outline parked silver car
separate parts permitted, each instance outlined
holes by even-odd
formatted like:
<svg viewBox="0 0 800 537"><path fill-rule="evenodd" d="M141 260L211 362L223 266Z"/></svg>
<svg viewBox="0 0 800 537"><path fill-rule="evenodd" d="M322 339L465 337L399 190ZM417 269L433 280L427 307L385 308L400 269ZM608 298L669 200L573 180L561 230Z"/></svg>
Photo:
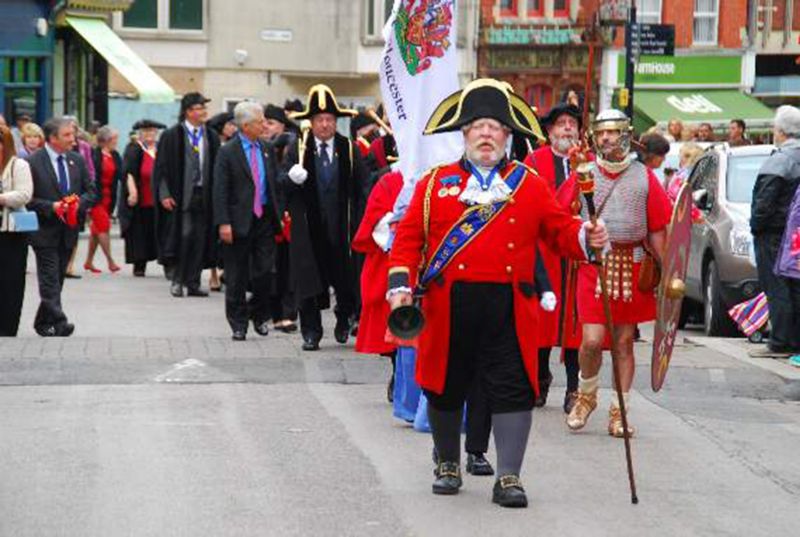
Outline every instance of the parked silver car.
<svg viewBox="0 0 800 537"><path fill-rule="evenodd" d="M714 336L734 336L739 334L738 329L727 314L728 309L739 302L753 297L760 292L754 259L752 235L749 226L753 187L760 167L775 148L771 145L731 147L726 144L716 144L709 148L695 165L689 177L695 203L704 215L704 222L692 226L692 242L686 286L687 291L682 318L683 323L692 316L702 317L705 333Z"/></svg>

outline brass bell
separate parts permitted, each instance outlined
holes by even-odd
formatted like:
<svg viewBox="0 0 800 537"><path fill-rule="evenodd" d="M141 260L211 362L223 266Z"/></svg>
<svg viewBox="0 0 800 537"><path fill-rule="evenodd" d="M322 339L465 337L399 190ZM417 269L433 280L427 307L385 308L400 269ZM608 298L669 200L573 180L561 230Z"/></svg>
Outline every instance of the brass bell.
<svg viewBox="0 0 800 537"><path fill-rule="evenodd" d="M675 300L683 298L685 294L686 288L685 282L679 278L673 278L669 283L666 290L666 296L671 299Z"/></svg>

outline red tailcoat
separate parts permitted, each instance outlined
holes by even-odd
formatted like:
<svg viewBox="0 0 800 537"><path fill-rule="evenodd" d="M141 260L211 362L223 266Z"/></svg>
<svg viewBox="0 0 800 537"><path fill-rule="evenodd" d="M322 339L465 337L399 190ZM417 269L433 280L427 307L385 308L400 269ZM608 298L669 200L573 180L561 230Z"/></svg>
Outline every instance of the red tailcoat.
<svg viewBox="0 0 800 537"><path fill-rule="evenodd" d="M364 215L352 243L352 250L366 255L360 279L362 305L355 351L362 353L379 354L394 352L395 346L385 342L389 306L386 300L387 283L386 276L389 266L389 254L381 249L373 240L372 233L376 225L387 213L392 211L395 201L403 186L403 178L399 172L391 172L384 175L373 188L368 199Z"/></svg>
<svg viewBox="0 0 800 537"><path fill-rule="evenodd" d="M366 138L362 137L356 137L355 143L359 150L362 158L366 158L370 151L370 142Z"/></svg>
<svg viewBox="0 0 800 537"><path fill-rule="evenodd" d="M562 278L566 278L566 272L562 273L561 266L561 255L554 251L543 242L539 240L539 249L549 279L558 300L558 304L555 311L551 312L540 310L539 315L539 347L553 347L561 345L561 318L564 302ZM553 150L548 144L537 149L525 158L525 164L536 170L555 195L556 189L556 174ZM574 322L577 317L574 313L575 306L574 297L564 313L568 318L566 349L576 349L580 347L582 336L580 324Z"/></svg>
<svg viewBox="0 0 800 537"><path fill-rule="evenodd" d="M544 181L527 169L519 186L512 198L503 208L452 260L443 270L438 280L430 283L421 303L426 322L419 339L416 378L421 387L442 394L446 377L450 339L450 292L454 281L512 283L514 292L514 314L517 335L526 370L534 390L538 393L538 332L539 302L533 291L536 243L541 239L555 250L575 259L585 259L578 237L581 223L573 218L556 201L553 193ZM459 192L465 187L470 174L459 161L433 170L420 180L406 214L400 223L390 257L391 273L408 272L410 282L415 282L425 242L424 227L424 203L429 182L434 182L430 199L430 222L427 253L432 254L467 208L455 195L445 192L443 178L449 188L454 177L458 179L456 185ZM509 162L500 173L504 179L521 163Z"/></svg>

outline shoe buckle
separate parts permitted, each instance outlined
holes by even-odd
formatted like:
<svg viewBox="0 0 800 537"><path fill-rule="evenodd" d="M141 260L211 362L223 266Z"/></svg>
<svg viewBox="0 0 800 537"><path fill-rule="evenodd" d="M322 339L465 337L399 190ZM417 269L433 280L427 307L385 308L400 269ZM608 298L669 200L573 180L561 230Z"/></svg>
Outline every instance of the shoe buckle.
<svg viewBox="0 0 800 537"><path fill-rule="evenodd" d="M438 478L447 477L460 478L460 473L459 468L457 464L450 462L441 462L437 467L436 474Z"/></svg>
<svg viewBox="0 0 800 537"><path fill-rule="evenodd" d="M512 474L510 475L505 475L500 477L499 481L501 488L505 489L514 487L518 488L522 488L522 486L518 476Z"/></svg>

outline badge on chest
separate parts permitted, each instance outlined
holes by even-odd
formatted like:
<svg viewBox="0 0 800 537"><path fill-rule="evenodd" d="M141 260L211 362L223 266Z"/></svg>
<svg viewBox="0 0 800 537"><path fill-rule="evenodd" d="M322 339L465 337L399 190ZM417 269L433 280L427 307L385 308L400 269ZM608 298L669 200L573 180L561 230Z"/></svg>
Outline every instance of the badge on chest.
<svg viewBox="0 0 800 537"><path fill-rule="evenodd" d="M441 186L438 192L438 197L443 198L450 196L457 196L461 193L461 189L459 185L461 181L461 176L456 175L445 177L440 179L439 182Z"/></svg>

